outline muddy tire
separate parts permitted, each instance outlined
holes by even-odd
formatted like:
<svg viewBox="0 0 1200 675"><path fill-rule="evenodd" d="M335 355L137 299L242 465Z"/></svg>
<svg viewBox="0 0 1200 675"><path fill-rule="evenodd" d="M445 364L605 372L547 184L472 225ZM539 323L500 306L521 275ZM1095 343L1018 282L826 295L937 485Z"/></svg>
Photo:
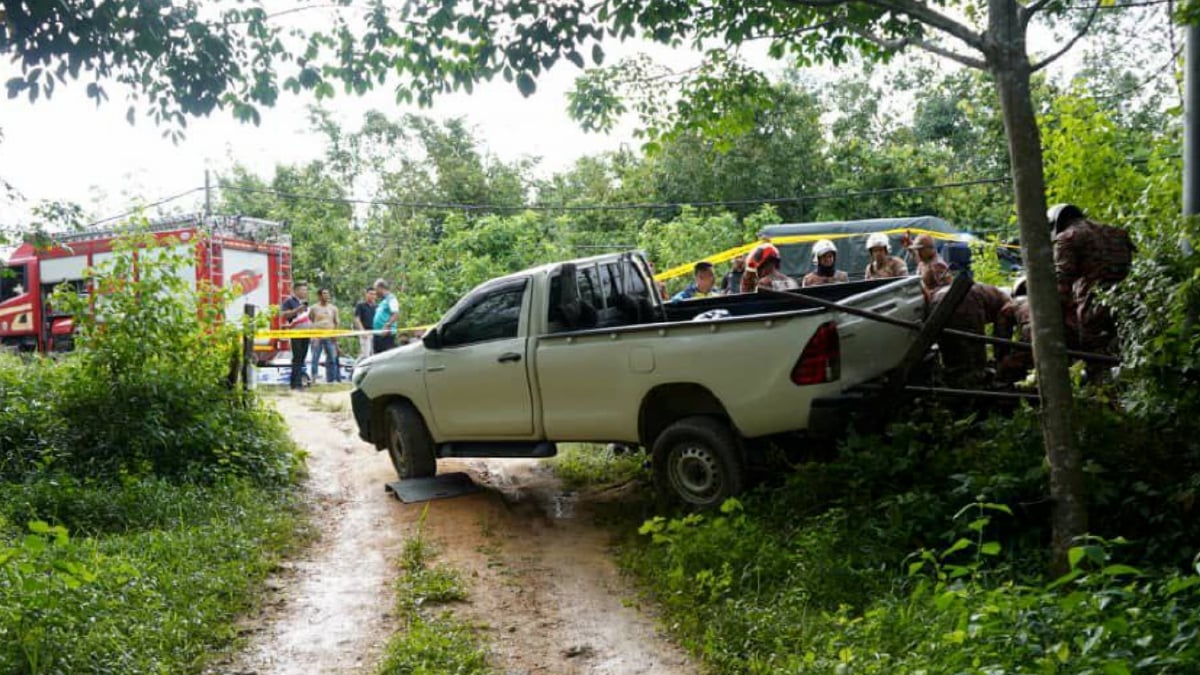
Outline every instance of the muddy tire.
<svg viewBox="0 0 1200 675"><path fill-rule="evenodd" d="M412 404L406 401L397 401L388 405L386 410L387 422L386 448L399 478L403 479L429 477L436 474L436 460L434 442L422 417Z"/></svg>
<svg viewBox="0 0 1200 675"><path fill-rule="evenodd" d="M716 508L728 498L741 493L744 486L744 466L740 443L728 424L713 418L696 416L680 420L667 427L655 440L653 448L653 470L656 487L664 494L685 504L700 508Z"/></svg>

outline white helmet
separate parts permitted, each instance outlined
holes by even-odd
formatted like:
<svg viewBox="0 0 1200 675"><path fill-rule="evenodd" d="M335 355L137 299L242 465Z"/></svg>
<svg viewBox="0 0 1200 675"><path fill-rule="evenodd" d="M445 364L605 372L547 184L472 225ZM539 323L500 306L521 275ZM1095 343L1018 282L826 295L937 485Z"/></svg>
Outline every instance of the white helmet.
<svg viewBox="0 0 1200 675"><path fill-rule="evenodd" d="M836 255L837 249L834 243L827 239L823 239L816 242L813 248L813 261L815 265L819 260L820 256L831 252Z"/></svg>
<svg viewBox="0 0 1200 675"><path fill-rule="evenodd" d="M884 248L886 252L890 252L890 248L889 239L887 235L883 233L874 233L867 238L866 249L870 251L875 248L880 247Z"/></svg>

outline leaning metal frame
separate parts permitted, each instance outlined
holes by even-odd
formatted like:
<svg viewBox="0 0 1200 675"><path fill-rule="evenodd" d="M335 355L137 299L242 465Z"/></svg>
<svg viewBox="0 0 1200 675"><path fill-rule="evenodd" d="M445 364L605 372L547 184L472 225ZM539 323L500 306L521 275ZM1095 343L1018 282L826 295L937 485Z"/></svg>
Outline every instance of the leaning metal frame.
<svg viewBox="0 0 1200 675"><path fill-rule="evenodd" d="M91 230L75 233L54 235L53 240L57 243L75 243L109 238L132 233L156 233L191 227L195 227L210 234L230 236L259 242L286 245L291 243L286 221L281 222L243 216L206 216L195 214L183 216L174 216L149 220L142 226L133 225L111 229L99 230Z"/></svg>

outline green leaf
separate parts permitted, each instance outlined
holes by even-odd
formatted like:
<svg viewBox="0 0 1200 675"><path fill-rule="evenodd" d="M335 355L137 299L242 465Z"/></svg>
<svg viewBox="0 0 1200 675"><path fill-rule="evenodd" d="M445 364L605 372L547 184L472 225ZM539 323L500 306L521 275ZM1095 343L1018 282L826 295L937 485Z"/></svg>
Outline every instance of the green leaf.
<svg viewBox="0 0 1200 675"><path fill-rule="evenodd" d="M994 556L998 555L1001 551L1001 545L997 542L986 542L981 546L980 550L983 555Z"/></svg>
<svg viewBox="0 0 1200 675"><path fill-rule="evenodd" d="M594 44L592 50L592 59L595 65L599 66L603 63L605 56L604 52L600 44Z"/></svg>
<svg viewBox="0 0 1200 675"><path fill-rule="evenodd" d="M518 74L516 79L518 88L523 96L528 97L535 93L536 89L536 83L533 77L527 73L523 72Z"/></svg>
<svg viewBox="0 0 1200 675"><path fill-rule="evenodd" d="M965 549L971 546L971 540L965 538L961 538L955 542L948 548L941 553L941 557L944 559L957 552Z"/></svg>

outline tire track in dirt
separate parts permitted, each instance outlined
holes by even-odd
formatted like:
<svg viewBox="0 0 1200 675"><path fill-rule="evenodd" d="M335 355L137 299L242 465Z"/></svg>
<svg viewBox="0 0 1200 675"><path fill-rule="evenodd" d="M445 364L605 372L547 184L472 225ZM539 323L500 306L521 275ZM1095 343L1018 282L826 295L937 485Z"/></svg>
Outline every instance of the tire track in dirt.
<svg viewBox="0 0 1200 675"><path fill-rule="evenodd" d="M426 507L425 535L439 550L436 560L458 569L467 583L469 600L449 607L459 618L477 627L497 672L513 675L569 674L681 674L699 672L684 652L664 639L653 618L634 606L635 593L618 573L609 548L610 535L595 524L591 504L563 495L551 471L535 460L440 460L439 472L465 471L484 489L476 494L418 504L403 504L384 492L384 484L396 478L387 456L358 439L348 412L318 412L309 407L317 397L309 393L274 398L298 443L308 452L309 479L306 489L313 495L321 539L270 582L274 590L261 613L243 622L250 646L229 662L208 672L236 675L344 674L372 672L390 635L399 627L392 615L397 558ZM339 402L341 395L326 395L325 401Z"/></svg>
<svg viewBox="0 0 1200 675"><path fill-rule="evenodd" d="M246 619L241 633L248 636L249 646L231 662L209 672L237 675L279 675L342 674L371 672L395 626L393 584L398 574L395 561L416 524L395 509L396 503L384 493L383 485L396 476L386 455L359 441L347 414L319 412L306 405L318 399L314 394L272 396L272 400L286 420L294 440L306 451L309 476L304 487L311 500L320 538L312 547L284 566L284 571L268 582L272 591L259 615ZM326 400L339 400L343 396L326 396Z"/></svg>
<svg viewBox="0 0 1200 675"><path fill-rule="evenodd" d="M426 525L426 534L443 545L442 558L465 573L471 584L470 601L456 609L458 616L482 628L488 640L493 663L502 673L535 675L548 674L678 674L699 672L684 652L664 639L653 617L633 606L634 592L620 576L609 549L610 535L594 524L591 504L574 502L562 493L550 470L534 460L444 460L439 463L440 472L465 471L485 490L466 497L430 502Z"/></svg>

